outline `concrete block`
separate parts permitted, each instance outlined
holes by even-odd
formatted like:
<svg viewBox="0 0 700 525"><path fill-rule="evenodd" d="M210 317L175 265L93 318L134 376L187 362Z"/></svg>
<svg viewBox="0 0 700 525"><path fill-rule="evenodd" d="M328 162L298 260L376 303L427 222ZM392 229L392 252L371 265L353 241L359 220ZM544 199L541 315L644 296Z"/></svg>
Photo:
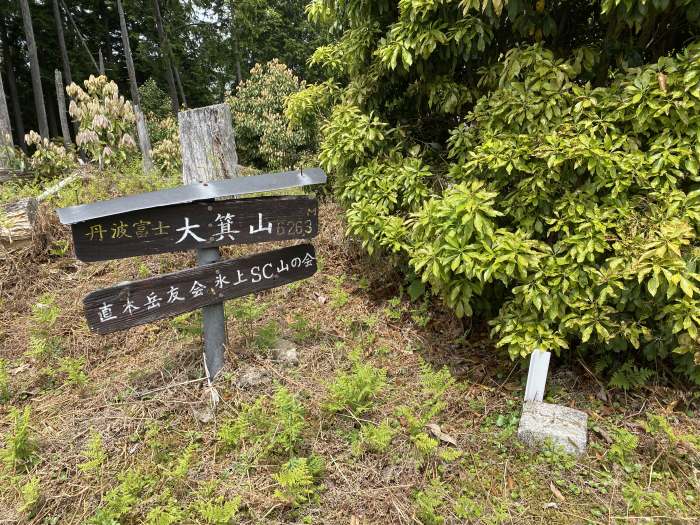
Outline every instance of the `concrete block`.
<svg viewBox="0 0 700 525"><path fill-rule="evenodd" d="M587 414L578 410L558 405L532 401L524 403L518 431L518 438L529 446L540 447L548 438L554 445L560 445L566 452L577 455L585 454L587 439Z"/></svg>

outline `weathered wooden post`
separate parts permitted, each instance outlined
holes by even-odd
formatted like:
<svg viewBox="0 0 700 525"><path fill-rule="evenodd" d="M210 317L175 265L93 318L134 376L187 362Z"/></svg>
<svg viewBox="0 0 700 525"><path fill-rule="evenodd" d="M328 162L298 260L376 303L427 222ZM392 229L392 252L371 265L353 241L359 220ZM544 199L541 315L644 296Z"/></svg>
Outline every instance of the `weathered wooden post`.
<svg viewBox="0 0 700 525"><path fill-rule="evenodd" d="M65 97L64 93L65 89L61 72L57 69L55 69L55 83L60 122L64 145L67 149L71 144L71 139L69 130Z"/></svg>
<svg viewBox="0 0 700 525"><path fill-rule="evenodd" d="M187 185L198 182L205 184L217 180L229 179L237 175L237 156L230 108L225 103L207 107L195 109L179 113L179 130L183 162L183 184ZM209 374L213 380L224 365L224 355L227 339L224 307L223 302L203 308L203 328L206 362ZM197 249L198 264L202 266L217 263L221 259L219 247Z"/></svg>

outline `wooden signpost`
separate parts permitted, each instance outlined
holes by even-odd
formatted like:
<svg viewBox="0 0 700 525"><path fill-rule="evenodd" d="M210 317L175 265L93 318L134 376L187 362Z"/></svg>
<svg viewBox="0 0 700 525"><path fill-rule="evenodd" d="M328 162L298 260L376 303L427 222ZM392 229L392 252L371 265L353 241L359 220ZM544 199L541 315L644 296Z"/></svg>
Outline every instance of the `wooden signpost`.
<svg viewBox="0 0 700 525"><path fill-rule="evenodd" d="M72 225L76 258L86 262L102 261L137 256L189 250L236 244L247 244L309 238L316 236L318 229L318 209L316 199L305 196L288 196L284 197L269 197L192 203L142 210L83 222Z"/></svg>
<svg viewBox="0 0 700 525"><path fill-rule="evenodd" d="M317 270L315 248L309 244L304 244L233 260L216 263L166 275L123 284L91 293L84 300L85 312L89 327L97 333L104 334L122 330L161 319L178 315L213 304L291 283L312 276Z"/></svg>
<svg viewBox="0 0 700 525"><path fill-rule="evenodd" d="M198 254L226 245L285 241L314 238L318 232L318 205L315 198L307 196L288 196L252 198L230 198L249 194L326 183L326 176L321 169L261 175L207 183L196 183L182 187L58 210L61 223L71 225L76 257L87 262L110 260L136 256L197 249ZM138 281L124 283L89 294L83 301L89 328L100 334L107 334L199 309L215 308L224 301L291 283L312 276L317 270L315 248L309 244L301 244L227 261L207 261L195 268ZM214 378L223 364L221 355L216 358L216 368L209 371Z"/></svg>

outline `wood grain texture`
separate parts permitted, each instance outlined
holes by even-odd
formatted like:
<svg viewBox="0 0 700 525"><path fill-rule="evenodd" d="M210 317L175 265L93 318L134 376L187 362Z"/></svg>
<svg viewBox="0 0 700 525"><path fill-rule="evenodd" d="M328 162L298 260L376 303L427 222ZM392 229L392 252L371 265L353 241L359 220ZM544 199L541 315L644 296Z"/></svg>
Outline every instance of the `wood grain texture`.
<svg viewBox="0 0 700 525"><path fill-rule="evenodd" d="M73 224L72 228L76 258L86 262L103 261L142 255L148 255L238 244L244 244L314 238L318 232L318 204L316 199L308 196L285 196L201 202L149 209Z"/></svg>
<svg viewBox="0 0 700 525"><path fill-rule="evenodd" d="M229 179L237 176L238 161L231 113L228 104L221 104L185 111L178 114L180 138L183 163L183 184L187 185L196 182Z"/></svg>
<svg viewBox="0 0 700 525"><path fill-rule="evenodd" d="M313 276L317 270L315 248L309 244L303 244L239 259L216 263L162 276L121 284L114 287L93 292L84 299L84 310L90 328L97 333L105 334L123 330L181 314L224 301L280 286Z"/></svg>
<svg viewBox="0 0 700 525"><path fill-rule="evenodd" d="M35 198L26 198L0 207L0 243L7 247L15 249L23 247L30 243L34 235L35 222L38 204Z"/></svg>

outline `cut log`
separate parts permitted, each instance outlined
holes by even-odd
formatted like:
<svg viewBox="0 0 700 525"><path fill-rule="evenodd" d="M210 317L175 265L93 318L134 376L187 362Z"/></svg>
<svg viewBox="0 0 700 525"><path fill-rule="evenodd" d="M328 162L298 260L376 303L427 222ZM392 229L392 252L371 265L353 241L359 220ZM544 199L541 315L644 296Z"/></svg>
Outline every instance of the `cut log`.
<svg viewBox="0 0 700 525"><path fill-rule="evenodd" d="M31 244L35 230L36 219L38 204L36 199L32 198L26 198L0 207L0 244L9 249L18 249Z"/></svg>
<svg viewBox="0 0 700 525"><path fill-rule="evenodd" d="M237 176L238 161L231 113L228 104L220 104L212 106L190 110L179 113L179 126L183 165L183 184L189 184L199 181L203 182L208 181L233 178Z"/></svg>

